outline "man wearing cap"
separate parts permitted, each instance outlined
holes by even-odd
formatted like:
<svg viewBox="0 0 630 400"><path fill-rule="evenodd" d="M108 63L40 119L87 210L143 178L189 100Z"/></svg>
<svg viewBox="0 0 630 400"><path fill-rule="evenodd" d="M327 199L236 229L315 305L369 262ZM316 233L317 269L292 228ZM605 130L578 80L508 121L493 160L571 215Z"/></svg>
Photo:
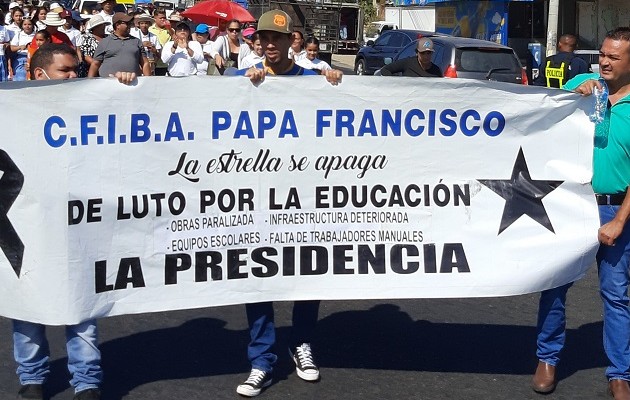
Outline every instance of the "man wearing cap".
<svg viewBox="0 0 630 400"><path fill-rule="evenodd" d="M167 42L171 41L174 34L174 29L170 27L166 15L166 11L162 8L157 8L154 12L153 16L155 21L154 25L149 28L150 32L156 35L162 48ZM167 72L168 67L160 58L156 59L155 75L160 76L165 76Z"/></svg>
<svg viewBox="0 0 630 400"><path fill-rule="evenodd" d="M260 41L264 51L265 57L264 61L246 70L239 70L238 74L248 76L252 82L256 83L264 80L265 74L278 75L318 75L313 71L299 66L288 56L293 37L292 21L288 14L279 10L272 10L265 13L260 17L256 33ZM342 72L335 69L324 71L322 73L331 84L336 85L341 81L342 76Z"/></svg>
<svg viewBox="0 0 630 400"><path fill-rule="evenodd" d="M59 27L65 24L65 20L61 18L60 14L52 11L46 14L46 18L40 22L45 23L46 29L50 34L51 36L52 43L63 43L68 45L74 47L73 43L65 33L59 31ZM34 37L30 45L34 48L37 48L37 44Z"/></svg>
<svg viewBox="0 0 630 400"><path fill-rule="evenodd" d="M250 333L250 342L248 346L248 357L251 364L250 376L236 388L238 394L250 397L257 396L265 388L271 385L273 368L277 360L277 356L273 350L276 339L273 303L269 302L245 304ZM282 76L317 75L314 71L296 65L288 51L292 42L292 20L288 14L279 10L272 10L263 14L259 19L256 34L259 38L266 57L264 61L246 70L238 70L237 74L247 76L254 83L262 81L266 74ZM320 300L294 301L292 320L293 324L289 346L289 352L295 364L298 377L306 381L315 382L319 380L320 373L313 356L311 342L318 316ZM337 70L322 71L329 83L336 84L341 80L342 72Z"/></svg>
<svg viewBox="0 0 630 400"><path fill-rule="evenodd" d="M439 67L432 63L431 58L434 52L434 48L432 40L428 38L422 38L417 41L416 56L397 60L397 61L384 66L381 70L381 75L385 76L389 76L400 73L404 76L413 77L442 77L443 75Z"/></svg>
<svg viewBox="0 0 630 400"><path fill-rule="evenodd" d="M132 35L140 39L144 47L150 67L152 76L155 72L156 60L160 59L162 46L157 36L149 31L149 28L154 24L154 20L150 15L142 13L134 17L137 25L137 30L132 31Z"/></svg>
<svg viewBox="0 0 630 400"><path fill-rule="evenodd" d="M60 15L64 20L64 24L58 28L59 32L65 33L71 41L73 46L76 47L78 38L81 36L81 32L73 26L74 18L73 14L67 10L63 10ZM83 21L80 18L79 21Z"/></svg>
<svg viewBox="0 0 630 400"><path fill-rule="evenodd" d="M99 4L102 9L97 15L99 15L106 21L111 23L106 27L105 33L109 35L113 33L113 25L114 7L117 1L113 0L99 0Z"/></svg>
<svg viewBox="0 0 630 400"><path fill-rule="evenodd" d="M88 73L88 77L107 77L112 75L118 71L133 72L139 75L150 76L151 72L149 62L142 43L140 39L130 36L129 33L133 17L124 13L115 13L112 19L114 27L114 33L102 39L97 47Z"/></svg>

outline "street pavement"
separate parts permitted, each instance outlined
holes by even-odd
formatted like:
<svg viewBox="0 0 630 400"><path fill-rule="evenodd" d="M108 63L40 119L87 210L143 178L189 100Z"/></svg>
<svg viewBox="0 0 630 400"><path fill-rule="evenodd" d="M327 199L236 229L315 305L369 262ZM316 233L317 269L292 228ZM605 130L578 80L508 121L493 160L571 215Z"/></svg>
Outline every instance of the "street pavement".
<svg viewBox="0 0 630 400"><path fill-rule="evenodd" d="M578 282L569 292L567 345L559 368L560 382L555 393L545 396L534 394L528 386L535 366L535 328L538 294L500 298L328 301L322 302L314 349L321 368L322 380L317 383L302 382L295 374L285 346L291 319L291 303L276 303L279 364L275 372L275 383L260 395L259 399L489 399L607 399L604 372L606 360L602 350L601 302L598 296L596 270L591 268L586 278ZM111 317L99 321L101 347L105 373L104 400L238 399L235 387L248 376L249 369L246 354L248 335L244 306L234 306ZM73 394L69 387L62 327L49 327L48 332L51 349L51 373L47 387L51 400L71 399ZM0 341L0 399L14 399L19 387L12 358L10 321L0 318L0 328L6 340Z"/></svg>
<svg viewBox="0 0 630 400"><path fill-rule="evenodd" d="M355 55L348 55L334 54L332 57L332 67L341 70L346 75L354 75L354 63Z"/></svg>

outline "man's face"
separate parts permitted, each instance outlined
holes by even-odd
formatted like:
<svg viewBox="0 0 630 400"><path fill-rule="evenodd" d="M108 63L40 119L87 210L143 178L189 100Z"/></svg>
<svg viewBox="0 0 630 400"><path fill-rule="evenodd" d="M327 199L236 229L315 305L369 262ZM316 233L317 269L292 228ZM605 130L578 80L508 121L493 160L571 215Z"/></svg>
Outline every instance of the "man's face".
<svg viewBox="0 0 630 400"><path fill-rule="evenodd" d="M165 26L167 21L166 16L165 14L156 14L155 18L155 22L156 26L163 29Z"/></svg>
<svg viewBox="0 0 630 400"><path fill-rule="evenodd" d="M129 34L131 26L131 22L119 21L116 25L114 29L116 34L119 36L126 36Z"/></svg>
<svg viewBox="0 0 630 400"><path fill-rule="evenodd" d="M417 48L416 50L418 61L419 63L423 65L427 65L431 62L431 58L433 53L432 51L429 51L423 48Z"/></svg>
<svg viewBox="0 0 630 400"><path fill-rule="evenodd" d="M77 78L76 69L78 65L76 58L68 54L53 54L53 61L46 69L38 68L35 71L35 76L37 80L45 80L49 79L53 80L60 79L66 79Z"/></svg>
<svg viewBox="0 0 630 400"><path fill-rule="evenodd" d="M268 64L277 64L288 58L288 51L292 42L291 35L273 31L260 31L260 42L265 54Z"/></svg>
<svg viewBox="0 0 630 400"><path fill-rule="evenodd" d="M622 40L615 40L606 38L604 41L600 50L599 61L599 73L606 81L615 82L621 82L627 80L630 74L630 41Z"/></svg>
<svg viewBox="0 0 630 400"><path fill-rule="evenodd" d="M203 44L207 43L209 35L208 33L196 33L196 40L201 44Z"/></svg>
<svg viewBox="0 0 630 400"><path fill-rule="evenodd" d="M109 14L110 13L112 12L115 4L115 1L113 0L108 0L103 3L102 4L102 10Z"/></svg>
<svg viewBox="0 0 630 400"><path fill-rule="evenodd" d="M142 33L146 35L148 32L148 30L151 25L152 24L148 21L140 21L139 23L138 21L138 26Z"/></svg>

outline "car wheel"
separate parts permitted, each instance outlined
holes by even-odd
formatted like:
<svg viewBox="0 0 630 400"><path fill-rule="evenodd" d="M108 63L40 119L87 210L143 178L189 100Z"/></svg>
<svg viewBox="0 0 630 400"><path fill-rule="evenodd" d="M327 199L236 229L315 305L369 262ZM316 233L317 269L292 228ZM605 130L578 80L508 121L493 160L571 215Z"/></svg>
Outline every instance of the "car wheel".
<svg viewBox="0 0 630 400"><path fill-rule="evenodd" d="M366 75L366 68L365 61L364 59L360 59L355 65L355 70L354 68L355 74L356 75Z"/></svg>

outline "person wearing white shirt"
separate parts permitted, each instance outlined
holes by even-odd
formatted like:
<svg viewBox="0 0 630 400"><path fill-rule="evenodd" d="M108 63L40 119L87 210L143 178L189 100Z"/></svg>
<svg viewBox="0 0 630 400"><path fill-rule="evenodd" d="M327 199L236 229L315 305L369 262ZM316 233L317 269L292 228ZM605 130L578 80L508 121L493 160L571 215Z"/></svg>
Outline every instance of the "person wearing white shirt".
<svg viewBox="0 0 630 400"><path fill-rule="evenodd" d="M114 13L114 7L117 1L113 0L99 0L99 3L103 9L97 14L102 16L105 21L111 23L105 27L105 33L109 35L113 33L113 21L112 21Z"/></svg>
<svg viewBox="0 0 630 400"><path fill-rule="evenodd" d="M21 25L24 17L24 14L22 9L16 6L10 10L9 18L9 22L6 28L11 31L13 36L18 33L21 29Z"/></svg>
<svg viewBox="0 0 630 400"><path fill-rule="evenodd" d="M289 58L292 58L296 62L306 58L306 52L304 49L304 37L301 31L295 30L292 34L292 40L291 46L288 51Z"/></svg>
<svg viewBox="0 0 630 400"><path fill-rule="evenodd" d="M208 73L209 60L212 59L212 52L213 42L209 40L210 29L208 25L203 23L198 25L195 30L195 37L197 42L201 45L203 53L203 61L197 64L197 75L207 75Z"/></svg>
<svg viewBox="0 0 630 400"><path fill-rule="evenodd" d="M199 42L191 40L191 32L189 26L185 23L179 23L175 29L175 40L167 42L164 46L161 55L162 61L168 65L168 72L170 76L184 76L195 75L197 72L197 64L203 62L203 51Z"/></svg>
<svg viewBox="0 0 630 400"><path fill-rule="evenodd" d="M11 61L13 72L13 81L24 81L27 79L28 71L27 67L28 53L28 47L35 36L34 25L30 18L28 18L23 20L21 24L22 28L12 39L10 47L13 54Z"/></svg>
<svg viewBox="0 0 630 400"><path fill-rule="evenodd" d="M78 44L77 41L81 35L81 32L73 26L73 17L71 11L65 10L61 13L61 17L65 19L65 23L57 30L66 34L72 43L76 48Z"/></svg>
<svg viewBox="0 0 630 400"><path fill-rule="evenodd" d="M155 75L155 70L156 60L160 60L162 47L157 36L149 31L149 28L153 25L154 19L149 15L143 14L134 17L138 27L134 30L132 29L130 33L142 41L151 69L152 75Z"/></svg>
<svg viewBox="0 0 630 400"><path fill-rule="evenodd" d="M252 44L253 48L251 53L245 57L239 65L239 69L246 69L258 64L259 63L265 60L264 51L257 33L252 36Z"/></svg>
<svg viewBox="0 0 630 400"><path fill-rule="evenodd" d="M304 68L314 70L321 74L322 71L331 70L331 66L326 62L317 58L319 49L319 40L314 37L309 37L305 43L305 48L306 56L301 59L296 61L296 64Z"/></svg>
<svg viewBox="0 0 630 400"><path fill-rule="evenodd" d="M8 47L13 35L4 25L0 25L0 82L7 81L8 79L8 65L7 60L5 54L5 48ZM0 11L0 17L2 17L2 13Z"/></svg>

